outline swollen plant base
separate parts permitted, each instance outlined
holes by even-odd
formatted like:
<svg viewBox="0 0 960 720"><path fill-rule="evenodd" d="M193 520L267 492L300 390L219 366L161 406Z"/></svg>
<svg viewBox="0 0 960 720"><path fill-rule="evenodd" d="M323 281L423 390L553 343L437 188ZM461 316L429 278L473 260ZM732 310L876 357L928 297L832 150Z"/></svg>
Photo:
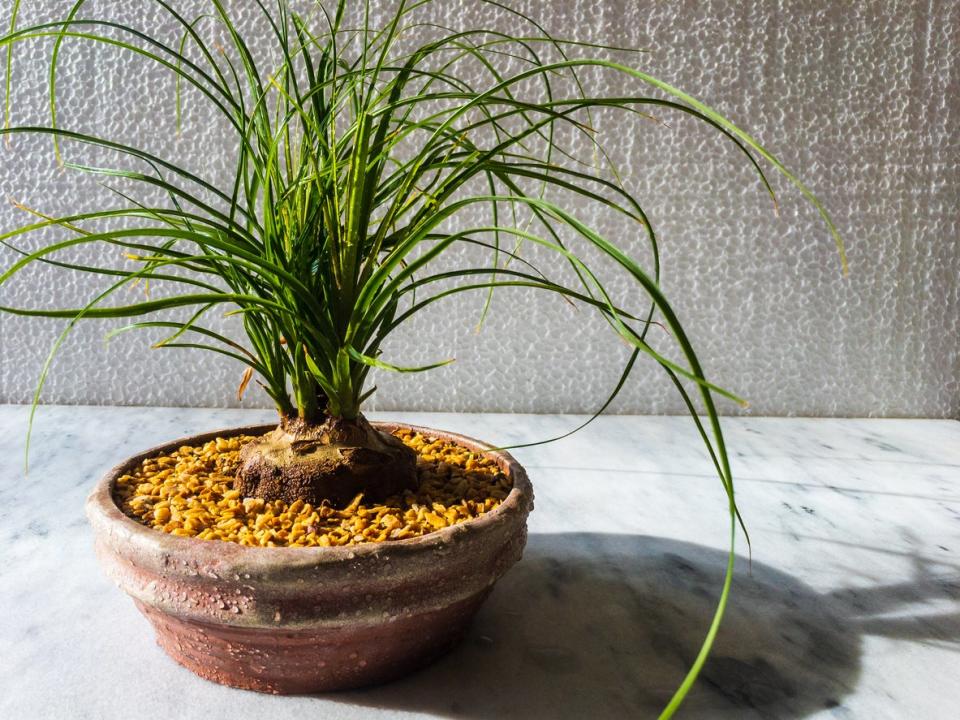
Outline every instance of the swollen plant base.
<svg viewBox="0 0 960 720"><path fill-rule="evenodd" d="M244 445L240 453L241 464L234 478L234 488L244 497L293 502L299 499L314 505L327 501L335 505L344 505L362 491L372 500L379 501L417 487L416 454L393 435L377 431L361 414L354 420L330 417L316 424L306 422L298 418L284 418L276 429Z"/></svg>
<svg viewBox="0 0 960 720"><path fill-rule="evenodd" d="M237 687L275 693L321 692L379 683L404 675L442 655L456 644L494 583L520 558L526 539L526 519L533 505L533 491L522 467L505 452L487 452L484 445L468 438L427 429L377 424L383 432L416 434L459 445L494 462L499 472L509 478L510 490L502 502L477 517L416 537L335 547L258 547L160 532L126 515L115 500L118 480L140 468L147 459L234 437L261 435L273 428L265 426L217 432L178 440L133 457L111 470L98 484L87 501L87 513L93 526L97 553L108 575L124 589L154 626L160 646L178 662L207 679Z"/></svg>

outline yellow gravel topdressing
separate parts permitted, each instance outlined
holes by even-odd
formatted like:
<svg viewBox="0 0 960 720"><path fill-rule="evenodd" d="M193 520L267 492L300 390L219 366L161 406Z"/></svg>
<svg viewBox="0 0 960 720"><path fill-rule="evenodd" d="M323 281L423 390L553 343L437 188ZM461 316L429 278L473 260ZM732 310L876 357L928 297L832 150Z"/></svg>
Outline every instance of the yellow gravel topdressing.
<svg viewBox="0 0 960 720"><path fill-rule="evenodd" d="M344 509L298 502L291 503L244 498L231 485L239 463L239 449L254 437L218 438L201 446L183 446L176 451L144 460L136 471L118 478L114 493L118 505L129 516L154 529L176 535L270 547L340 546L417 537L444 527L475 518L498 506L509 492L513 484L492 459L458 445L404 430L394 434L418 453L419 490L390 498L380 504L365 504L360 494Z"/></svg>

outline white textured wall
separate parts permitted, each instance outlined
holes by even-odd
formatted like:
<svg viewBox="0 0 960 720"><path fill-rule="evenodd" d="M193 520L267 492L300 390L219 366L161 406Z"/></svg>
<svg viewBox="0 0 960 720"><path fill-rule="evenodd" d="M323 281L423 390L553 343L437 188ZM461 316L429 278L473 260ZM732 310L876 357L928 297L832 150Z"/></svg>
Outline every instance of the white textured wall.
<svg viewBox="0 0 960 720"><path fill-rule="evenodd" d="M960 416L960 243L957 236L960 177L960 4L954 0L818 2L792 0L736 1L515 0L514 6L540 16L553 32L592 41L651 48L635 60L644 69L691 92L750 129L820 194L847 239L852 275L843 280L829 237L812 210L782 181L780 218L732 149L682 117L667 117L670 129L613 118L600 128L664 242L664 284L714 380L750 399L755 414ZM556 299L507 292L496 302L485 332L473 334L481 299L462 298L415 324L387 348L388 357L406 363L454 355L459 363L425 376L381 377L373 408L550 412L592 410L615 383L627 350L587 311L574 312ZM95 52L73 44L66 50L62 89L64 124L141 143L212 177L224 177L230 149L199 103L189 104L183 137L174 136L171 82L161 73L102 50ZM223 406L232 404L241 369L216 357L182 351L149 351L146 337L125 336L103 346L108 323L88 323L74 331L54 367L43 398L48 402ZM89 178L57 171L48 143L22 139L0 152L0 192L52 215L91 207L110 196ZM41 364L62 323L0 316L0 402L29 402ZM0 305L82 304L99 282L42 268L0 289ZM15 69L16 123L42 121L47 45L21 49ZM639 367L614 409L623 412L677 412L683 407L651 363ZM456 27L491 18L505 28L514 26L474 0L439 2L440 19ZM113 7L116 16L146 22L160 15L146 0L101 1L92 7ZM72 3L50 0L24 0L24 19L48 17ZM28 220L5 203L0 209L0 231ZM584 218L616 236L617 225L593 212ZM595 79L603 92L625 92L607 78ZM3 0L0 23L8 24L11 2ZM254 390L244 403L263 404L267 399ZM192 14L203 2L177 2ZM245 17L254 3L232 3Z"/></svg>

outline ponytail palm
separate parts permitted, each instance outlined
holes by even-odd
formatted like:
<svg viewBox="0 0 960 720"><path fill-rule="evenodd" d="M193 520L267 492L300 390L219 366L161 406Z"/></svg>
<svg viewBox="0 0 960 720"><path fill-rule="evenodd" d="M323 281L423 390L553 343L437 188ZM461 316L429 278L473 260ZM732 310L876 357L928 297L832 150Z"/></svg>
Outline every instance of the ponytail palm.
<svg viewBox="0 0 960 720"><path fill-rule="evenodd" d="M659 364L681 394L727 493L732 536L737 516L732 478L714 397L739 398L709 381L677 316L660 286L657 237L639 201L622 185L614 163L596 138L593 116L621 111L644 120L666 111L686 114L714 128L755 169L760 186L773 196L763 168L779 170L817 208L843 255L842 243L826 212L809 190L751 136L691 96L639 70L609 59L611 49L554 37L529 18L494 0L479 0L510 15L520 29L510 35L488 29L455 31L420 21L417 14L434 0L401 0L384 25L372 27L368 2L359 28L348 22L346 0L299 15L283 1L255 0L272 40L271 56L259 57L220 0L199 18L184 17L171 2L152 0L179 30L178 43L110 19L85 17L81 0L59 21L18 28L16 1L11 30L0 42L7 55L5 135L46 134L64 167L162 190L168 200L161 204L142 202L125 192L122 207L59 217L39 216L25 227L3 232L0 241L21 255L0 277L4 284L33 263L51 263L68 270L105 276L106 287L81 308L0 308L7 313L68 319L65 335L80 319L131 319L110 334L140 329L166 330L160 347L204 349L230 357L247 366L243 387L255 375L285 420L303 428L331 422L362 424L361 407L372 391L369 371L422 372L450 362L441 358L422 367L399 367L381 353L392 333L424 309L463 293L484 293L488 301L497 288L516 287L553 294L591 310L632 348L619 382L602 406L606 408L626 382L640 354ZM56 86L65 40L111 45L163 67L177 87L177 118L184 89L201 98L229 129L236 146L231 182L220 184L137 147L70 129L58 113ZM39 39L52 42L49 125L10 126L11 65L16 44ZM131 262L125 270L63 261L65 250L94 243L119 248ZM609 239L580 219L598 207L634 229L628 237ZM141 280L178 289L159 298L123 304L113 301L118 290ZM121 166L89 166L71 160L68 146L93 146L127 158ZM704 649L665 715L672 715L706 658L729 592L730 572ZM637 294L616 298L606 287L597 259L631 276ZM247 337L243 344L205 325L212 312L239 314ZM629 92L614 96L593 94L584 78L596 72L612 73ZM62 238L34 251L21 248L21 238L50 227L62 229ZM484 253L483 262L451 265L443 260L466 244ZM656 349L647 339L653 323L667 327L674 350ZM557 260L550 272L522 255L530 245L540 249L531 255ZM208 26L217 26L229 41L224 49L204 39ZM586 161L567 149L568 138L592 148ZM161 311L180 311L180 319L150 318ZM696 395L707 421L698 417Z"/></svg>

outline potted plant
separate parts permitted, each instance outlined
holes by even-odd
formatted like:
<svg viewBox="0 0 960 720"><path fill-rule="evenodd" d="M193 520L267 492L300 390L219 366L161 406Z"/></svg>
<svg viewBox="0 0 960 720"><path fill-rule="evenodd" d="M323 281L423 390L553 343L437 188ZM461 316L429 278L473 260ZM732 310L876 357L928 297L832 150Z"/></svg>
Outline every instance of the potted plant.
<svg viewBox="0 0 960 720"><path fill-rule="evenodd" d="M165 333L156 348L203 348L245 364L240 396L254 377L278 408L278 426L233 429L178 440L128 459L109 472L89 496L88 509L102 563L155 626L160 643L174 658L206 678L241 687L277 692L301 692L363 685L397 676L437 656L454 643L493 584L521 555L533 493L523 470L504 450L440 431L367 422L362 413L371 371L421 372L448 364L446 359L420 367L399 367L380 356L392 332L422 310L455 295L515 287L544 291L590 309L633 349L601 413L616 396L642 353L660 365L684 400L726 491L731 522L729 567L713 622L697 659L663 716L679 706L707 657L729 595L738 512L715 396L740 399L708 381L680 321L660 287L657 236L640 203L620 182L615 163L596 137L596 112L624 111L646 121L663 112L682 112L716 129L755 168L761 187L774 196L761 162L784 174L817 208L844 255L841 241L826 212L809 190L751 136L699 101L640 70L609 58L619 50L553 37L532 19L494 0L479 0L509 15L520 30L510 36L490 27L453 31L418 19L431 0L401 0L374 25L369 2L353 13L345 0L297 13L283 0L259 7L258 34L270 36L270 52L255 51L251 29L238 27L222 0L211 0L208 14L186 18L171 1L153 0L179 35L84 15L85 0L78 0L62 20L20 28L14 0L10 32L0 42L7 54L4 136L47 135L62 166L117 182L118 206L51 218L38 209L30 225L2 232L0 242L21 256L0 277L3 285L35 262L105 278L105 287L82 308L0 308L21 315L67 319L40 378L37 400L54 353L79 320L134 318L109 334L145 329ZM81 40L119 48L168 70L176 88L176 115L185 91L201 99L236 140L231 182L221 185L141 148L70 129L58 112L57 85L65 44ZM51 42L49 126L13 126L11 74L15 45L36 40ZM635 229L628 241L614 243L578 218L589 205L617 215ZM657 94L594 95L582 79L588 72L604 72ZM121 250L128 265L85 265L60 254L92 243ZM643 300L611 296L594 259L629 275ZM240 319L246 341L207 326L205 319L223 309ZM137 282L170 288L161 296L118 302L117 291ZM80 147L101 149L119 161L94 166L71 159ZM37 249L23 248L22 239L53 228L64 236ZM483 261L451 260L450 250L467 246L486 255ZM573 135L590 145L592 158L577 157L566 145ZM164 192L163 203L139 200L132 187ZM647 334L657 324L668 331L653 344Z"/></svg>

